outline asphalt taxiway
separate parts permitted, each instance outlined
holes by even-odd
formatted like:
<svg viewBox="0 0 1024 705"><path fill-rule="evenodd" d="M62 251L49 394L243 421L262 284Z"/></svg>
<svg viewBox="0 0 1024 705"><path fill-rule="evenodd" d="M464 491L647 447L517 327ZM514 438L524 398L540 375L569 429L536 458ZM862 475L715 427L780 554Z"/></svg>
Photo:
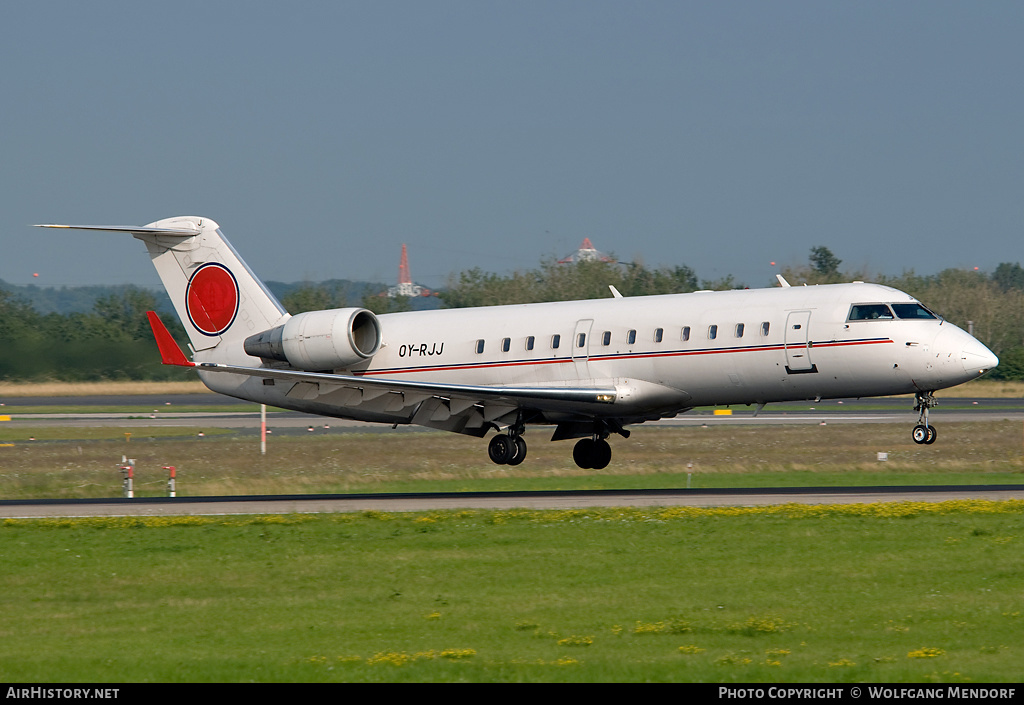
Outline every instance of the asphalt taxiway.
<svg viewBox="0 0 1024 705"><path fill-rule="evenodd" d="M1002 500L1024 500L1024 485L954 486L696 489L485 492L395 494L301 495L58 500L0 500L0 518L94 517L99 516L146 516L321 513L375 511L404 512L467 509L498 510L521 509L581 509L597 507L672 507L761 506L785 504L849 504L891 502L936 502L967 499Z"/></svg>

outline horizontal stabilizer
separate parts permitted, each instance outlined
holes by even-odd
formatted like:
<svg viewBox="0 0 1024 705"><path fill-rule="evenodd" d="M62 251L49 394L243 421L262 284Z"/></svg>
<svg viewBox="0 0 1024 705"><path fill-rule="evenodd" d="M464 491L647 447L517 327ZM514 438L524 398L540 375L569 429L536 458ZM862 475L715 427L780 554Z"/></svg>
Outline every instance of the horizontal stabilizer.
<svg viewBox="0 0 1024 705"><path fill-rule="evenodd" d="M167 236L192 237L200 233L199 227L186 222L185 226L192 225L192 228L164 228L129 226L105 226L83 225L43 224L36 225L35 227L58 229L89 230L94 231L124 232L135 234L147 234Z"/></svg>

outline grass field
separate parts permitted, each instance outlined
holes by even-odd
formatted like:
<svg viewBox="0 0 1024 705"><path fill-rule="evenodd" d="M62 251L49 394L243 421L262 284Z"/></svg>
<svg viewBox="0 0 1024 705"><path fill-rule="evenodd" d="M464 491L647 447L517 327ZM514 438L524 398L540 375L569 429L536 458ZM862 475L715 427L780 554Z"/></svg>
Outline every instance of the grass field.
<svg viewBox="0 0 1024 705"><path fill-rule="evenodd" d="M58 381L25 383L21 382L0 382L0 398L84 396L172 394L186 394L211 393L199 380L179 382L114 381L94 382L62 382Z"/></svg>
<svg viewBox="0 0 1024 705"><path fill-rule="evenodd" d="M941 504L761 508L466 512L215 518L8 520L0 526L0 680L11 682L439 681L988 682L1020 681L1024 622L1022 503L953 502Z"/></svg>
<svg viewBox="0 0 1024 705"><path fill-rule="evenodd" d="M19 428L15 444L0 448L0 499L96 497L119 496L121 488L120 462L123 455L136 459L136 497L165 494L166 466L176 466L178 495L283 494L306 493L550 490L686 487L724 487L1020 483L1024 477L1022 430L1016 422L942 424L942 440L931 447L914 445L904 427L895 424L638 428L629 439L615 439L613 463L604 471L580 470L571 460L571 443L552 443L531 434L529 456L521 466L496 466L487 459L484 441L441 432L393 431L270 437L267 456L260 456L258 438L206 431L202 438L197 428ZM888 453L888 462L877 461L879 451ZM29 433L38 440L24 442Z"/></svg>

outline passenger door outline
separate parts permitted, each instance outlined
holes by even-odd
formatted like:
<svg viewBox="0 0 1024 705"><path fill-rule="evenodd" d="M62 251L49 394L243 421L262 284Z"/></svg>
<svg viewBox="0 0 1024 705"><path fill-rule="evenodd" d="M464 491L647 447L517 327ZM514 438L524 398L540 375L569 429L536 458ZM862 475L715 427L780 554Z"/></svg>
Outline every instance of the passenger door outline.
<svg viewBox="0 0 1024 705"><path fill-rule="evenodd" d="M784 346L786 355L786 370L788 374L817 373L817 368L812 362L810 353L812 345L809 335L809 321L812 311L806 310L804 311L791 311L787 317Z"/></svg>

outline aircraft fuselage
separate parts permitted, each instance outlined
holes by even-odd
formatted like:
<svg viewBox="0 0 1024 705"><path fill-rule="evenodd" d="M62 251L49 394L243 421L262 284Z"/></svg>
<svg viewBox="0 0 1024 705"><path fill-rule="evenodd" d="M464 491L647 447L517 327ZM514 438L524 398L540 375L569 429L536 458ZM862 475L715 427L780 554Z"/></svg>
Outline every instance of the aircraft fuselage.
<svg viewBox="0 0 1024 705"><path fill-rule="evenodd" d="M671 415L698 406L752 404L820 398L860 397L932 391L966 382L995 364L994 356L972 336L941 318L898 318L890 305L917 304L910 295L888 287L864 283L727 291L398 313L379 316L383 343L372 359L352 368L351 373L363 377L500 386L608 384L619 390L615 402L546 414L549 423L584 412L631 422ZM223 392L256 401L314 413L394 423L410 422L410 408L389 415L386 409L340 404L333 409L328 395L309 401L287 396L287 388L267 386L259 381L220 374L206 376L207 383ZM851 320L852 306L886 304L889 318Z"/></svg>

